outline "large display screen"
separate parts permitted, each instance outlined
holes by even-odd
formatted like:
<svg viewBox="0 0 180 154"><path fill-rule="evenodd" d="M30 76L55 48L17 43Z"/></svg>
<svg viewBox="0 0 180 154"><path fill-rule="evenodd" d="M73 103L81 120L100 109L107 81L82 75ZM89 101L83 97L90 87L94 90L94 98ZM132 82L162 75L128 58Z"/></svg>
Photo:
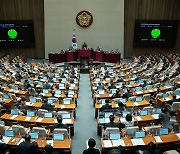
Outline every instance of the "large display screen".
<svg viewBox="0 0 180 154"><path fill-rule="evenodd" d="M11 21L13 20L4 21L0 20L0 48L7 48L30 47L34 47L35 45L34 28L34 26L33 21L29 20L19 20Z"/></svg>
<svg viewBox="0 0 180 154"><path fill-rule="evenodd" d="M178 21L170 20L137 20L135 21L134 38L134 46L147 47L172 47L175 45L176 41L177 32L178 28Z"/></svg>

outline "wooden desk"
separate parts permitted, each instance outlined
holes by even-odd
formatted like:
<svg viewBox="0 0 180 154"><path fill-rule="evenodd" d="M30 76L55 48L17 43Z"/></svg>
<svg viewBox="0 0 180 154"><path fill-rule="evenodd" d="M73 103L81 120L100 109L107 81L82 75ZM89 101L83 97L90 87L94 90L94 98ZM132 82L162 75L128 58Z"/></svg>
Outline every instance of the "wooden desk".
<svg viewBox="0 0 180 154"><path fill-rule="evenodd" d="M127 109L128 108L133 107L141 107L142 109L142 107L150 105L150 103L146 100L144 100L140 102L131 102L127 101L126 104Z"/></svg>
<svg viewBox="0 0 180 154"><path fill-rule="evenodd" d="M147 94L151 94L157 92L157 89L154 88L150 90L142 90L141 93L135 92L137 91L133 92L133 94L134 96Z"/></svg>
<svg viewBox="0 0 180 154"><path fill-rule="evenodd" d="M170 101L174 98L173 97L171 94L169 97L168 95L168 100L167 100L162 97L163 98L158 98L157 101L156 107L165 107L165 103Z"/></svg>
<svg viewBox="0 0 180 154"><path fill-rule="evenodd" d="M180 139L176 134L172 133L171 133L167 135L158 136L160 137L162 141L161 143L157 142L156 141L154 137L152 136L147 136L143 138L142 139L144 143L144 145L140 145L140 146L133 145L132 140L133 139L127 138L121 138L121 141L124 142L124 145L121 145L128 151L125 153L129 154L133 152L132 151L139 149L139 148L143 150L144 149L146 149L148 144L151 142L155 143L158 146L156 147L164 150L162 151L168 150L170 147L170 146L175 148L179 148L180 144ZM117 148L117 146L114 146L112 140L109 139L112 145L112 147L105 147L103 142L103 138L100 139L102 150L102 154L108 154L108 152L112 149ZM167 148L167 144L168 146L169 148Z"/></svg>
<svg viewBox="0 0 180 154"><path fill-rule="evenodd" d="M66 154L71 154L71 139L66 139L62 141L52 140L51 140L53 143L53 145L52 145L55 150L59 152L62 152ZM18 146L23 140L22 138L18 137L12 137L6 144L10 146L10 147L14 147L18 148ZM43 139L31 139L31 142L35 141L36 142L37 142L39 148L42 149L45 147L48 141L49 140ZM6 137L3 137L3 139L4 141Z"/></svg>
<svg viewBox="0 0 180 154"><path fill-rule="evenodd" d="M28 91L16 90L12 89L8 87L7 86L4 90L8 92L12 92L13 93L17 96L23 96L21 95L28 97L29 95Z"/></svg>

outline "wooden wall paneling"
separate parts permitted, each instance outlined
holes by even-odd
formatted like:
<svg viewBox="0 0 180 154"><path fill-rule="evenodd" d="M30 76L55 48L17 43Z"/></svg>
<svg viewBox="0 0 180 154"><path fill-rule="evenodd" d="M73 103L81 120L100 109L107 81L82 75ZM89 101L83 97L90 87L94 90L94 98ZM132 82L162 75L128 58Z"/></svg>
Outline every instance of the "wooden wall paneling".
<svg viewBox="0 0 180 154"><path fill-rule="evenodd" d="M35 41L36 45L34 48L25 48L5 49L0 49L0 53L8 53L23 54L29 58L44 58L45 56L45 52L44 54L45 49L44 40L44 0L0 0L0 20L33 20L34 22Z"/></svg>
<svg viewBox="0 0 180 154"><path fill-rule="evenodd" d="M125 35L124 42L124 52L125 57L129 57L142 55L147 54L147 55L152 54L162 53L166 53L168 54L174 50L179 50L180 52L180 22L179 25L179 29L178 31L176 44L174 48L147 48L133 47L134 31L134 26L135 20L180 20L180 1L178 0L125 0L125 22L124 37Z"/></svg>

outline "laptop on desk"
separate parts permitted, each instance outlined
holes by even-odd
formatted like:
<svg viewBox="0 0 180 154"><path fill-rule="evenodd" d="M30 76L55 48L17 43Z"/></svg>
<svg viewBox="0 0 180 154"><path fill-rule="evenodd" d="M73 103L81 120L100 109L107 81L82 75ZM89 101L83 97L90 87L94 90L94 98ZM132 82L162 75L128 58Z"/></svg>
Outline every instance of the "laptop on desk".
<svg viewBox="0 0 180 154"><path fill-rule="evenodd" d="M120 137L120 133L111 133L110 132L109 137L111 140L116 140L120 139L121 135Z"/></svg>
<svg viewBox="0 0 180 154"><path fill-rule="evenodd" d="M64 134L60 133L54 133L53 136L53 140L62 141L64 140Z"/></svg>
<svg viewBox="0 0 180 154"><path fill-rule="evenodd" d="M5 130L5 136L10 137L14 137L14 131L12 130Z"/></svg>
<svg viewBox="0 0 180 154"><path fill-rule="evenodd" d="M145 131L139 131L135 132L135 138L144 138L145 136Z"/></svg>
<svg viewBox="0 0 180 154"><path fill-rule="evenodd" d="M27 133L31 136L31 139L39 139L39 133L37 132L31 132Z"/></svg>

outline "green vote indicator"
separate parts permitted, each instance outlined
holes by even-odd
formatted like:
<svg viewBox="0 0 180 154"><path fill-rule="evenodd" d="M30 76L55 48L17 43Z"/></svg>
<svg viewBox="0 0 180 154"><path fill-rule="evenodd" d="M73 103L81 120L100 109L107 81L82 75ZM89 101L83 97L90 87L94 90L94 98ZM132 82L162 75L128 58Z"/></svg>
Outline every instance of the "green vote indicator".
<svg viewBox="0 0 180 154"><path fill-rule="evenodd" d="M153 38L158 38L160 36L161 32L159 29L153 29L151 32L152 39Z"/></svg>
<svg viewBox="0 0 180 154"><path fill-rule="evenodd" d="M8 30L8 35L10 39L15 39L17 36L17 31L13 29L9 29L11 30Z"/></svg>

